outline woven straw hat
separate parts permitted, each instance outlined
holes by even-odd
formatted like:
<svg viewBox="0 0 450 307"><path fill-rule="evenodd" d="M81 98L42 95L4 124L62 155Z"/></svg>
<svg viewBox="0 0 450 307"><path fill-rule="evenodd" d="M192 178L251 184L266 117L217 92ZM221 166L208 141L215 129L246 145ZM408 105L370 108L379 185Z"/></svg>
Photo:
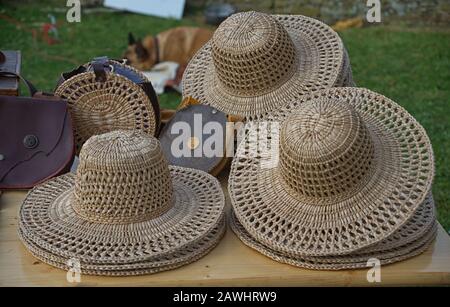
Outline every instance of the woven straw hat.
<svg viewBox="0 0 450 307"><path fill-rule="evenodd" d="M268 141L268 136L254 129L250 129L246 139L241 142L232 165L229 181L229 190L234 211L240 223L256 240L280 252L301 256L319 256L347 254L377 243L395 232L414 214L430 190L434 173L434 160L431 145L425 130L407 111L386 97L368 90L355 88L335 88L308 95L289 104L269 120L280 122L278 149L279 163L273 168L261 167L267 158L262 151L248 156L249 140L257 138L261 141Z"/></svg>
<svg viewBox="0 0 450 307"><path fill-rule="evenodd" d="M116 130L139 130L151 135L156 135L159 123L159 111L154 109L158 104L157 97L149 83L143 83L147 79L142 73L127 65L111 60L115 67L124 71L129 70L142 84L139 84L128 78L113 71L106 71L106 81L97 80L94 71L88 71L77 74L66 80L56 88L55 95L67 100L74 124L74 134L76 145L76 154L80 152L82 145L92 136ZM83 66L88 67L88 63Z"/></svg>
<svg viewBox="0 0 450 307"><path fill-rule="evenodd" d="M103 272L107 275L118 275L117 271L122 271L122 275L138 274L178 266L193 261L216 245L223 233L224 197L219 182L207 173L192 169L168 166L157 140L140 131L116 131L90 138L83 147L80 154L80 163L76 174L65 174L36 187L29 192L20 209L19 233L24 243L34 255L46 262L64 268L67 259L76 258L87 268L86 274Z"/></svg>
<svg viewBox="0 0 450 307"><path fill-rule="evenodd" d="M417 255L423 252L427 249L434 239L436 234L436 224L435 207L433 199L430 193L423 204L420 205L414 216L395 232L383 240L371 246L349 254L344 255L322 256L302 256L300 257L279 252L272 249L253 238L244 228L233 214L230 220L231 227L244 244L277 261L293 265L310 269L322 269L333 270L362 268L367 266L367 261L372 258L380 259L381 264L387 264L403 260Z"/></svg>
<svg viewBox="0 0 450 307"><path fill-rule="evenodd" d="M184 73L182 83L184 96L191 96L204 104L208 104L228 114L243 116L249 119L255 119L282 106L306 93L335 86L352 85L351 70L344 46L338 35L327 25L317 20L299 15L271 15L255 12L236 13L224 21L215 32L212 38L190 61Z"/></svg>

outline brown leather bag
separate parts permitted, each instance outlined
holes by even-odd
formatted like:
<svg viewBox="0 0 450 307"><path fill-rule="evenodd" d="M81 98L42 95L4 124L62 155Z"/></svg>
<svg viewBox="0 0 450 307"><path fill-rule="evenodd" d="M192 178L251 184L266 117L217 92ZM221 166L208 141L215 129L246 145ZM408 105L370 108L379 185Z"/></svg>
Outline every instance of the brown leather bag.
<svg viewBox="0 0 450 307"><path fill-rule="evenodd" d="M65 101L48 94L38 93L32 84L24 80L30 91L31 97L0 96L0 189L26 189L55 176L68 172L73 161L75 149L71 118ZM7 76L13 73L0 71L0 75Z"/></svg>

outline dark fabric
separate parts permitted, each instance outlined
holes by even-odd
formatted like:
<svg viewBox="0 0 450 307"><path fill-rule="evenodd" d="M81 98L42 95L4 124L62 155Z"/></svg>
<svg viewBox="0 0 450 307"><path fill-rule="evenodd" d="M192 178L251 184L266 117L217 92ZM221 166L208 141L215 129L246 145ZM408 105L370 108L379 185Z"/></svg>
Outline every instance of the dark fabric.
<svg viewBox="0 0 450 307"><path fill-rule="evenodd" d="M0 96L0 189L13 189L30 188L40 182L68 171L73 160L74 154L74 142L71 118L65 101L55 100L52 96L46 99L8 96Z"/></svg>

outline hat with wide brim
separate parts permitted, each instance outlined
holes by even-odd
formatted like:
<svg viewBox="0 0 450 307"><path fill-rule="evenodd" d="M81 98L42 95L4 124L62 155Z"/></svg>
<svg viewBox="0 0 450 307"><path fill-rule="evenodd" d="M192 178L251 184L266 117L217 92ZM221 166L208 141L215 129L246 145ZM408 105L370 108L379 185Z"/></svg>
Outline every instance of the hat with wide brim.
<svg viewBox="0 0 450 307"><path fill-rule="evenodd" d="M113 262L109 263L80 263L81 274L115 276L123 276L149 274L172 269L191 263L201 258L211 251L220 241L226 229L225 217L223 216L221 222L209 233L202 239L197 242L189 244L174 252L160 256L156 256L142 261L123 264L118 264ZM66 270L70 268L68 264L70 258L64 257L50 253L27 239L19 229L19 236L33 256L44 262L59 268Z"/></svg>
<svg viewBox="0 0 450 307"><path fill-rule="evenodd" d="M281 262L312 269L343 269L350 268L365 267L368 260L374 258L381 260L383 264L399 261L416 255L425 250L434 237L436 229L436 219L435 206L431 192L427 197L425 201L408 221L394 233L383 240L373 245L349 254L332 256L304 256L300 257L283 253L276 251L254 239L239 222L233 213L230 218L230 224L232 229L241 240L247 245L267 256Z"/></svg>
<svg viewBox="0 0 450 307"><path fill-rule="evenodd" d="M350 255L315 257L304 256L300 257L288 255L272 249L254 239L236 219L234 216L230 220L230 224L233 231L244 244L266 256L276 261L287 264L308 269L325 270L339 270L365 268L370 266L370 260L375 259L379 260L381 265L386 265L411 258L421 254L429 248L435 239L437 230L437 225L434 221L431 227L420 237L415 240L398 247L382 251Z"/></svg>
<svg viewBox="0 0 450 307"><path fill-rule="evenodd" d="M268 144L271 134L260 134L257 129L250 129L245 139L240 143L230 172L229 191L234 212L242 225L256 240L280 252L301 256L318 256L348 254L381 241L393 233L411 218L430 190L434 173L434 159L430 141L423 127L404 109L390 99L366 89L352 88L335 88L308 95L292 102L268 120L281 124L279 145L280 151L279 163L274 167L263 167L267 157L259 154L248 155L250 140L257 138Z"/></svg>
<svg viewBox="0 0 450 307"><path fill-rule="evenodd" d="M36 187L29 192L20 210L20 230L26 238L51 253L68 258L77 258L82 263L125 263L141 261L157 256L168 254L177 250L188 244L194 243L204 238L219 224L224 209L224 197L220 185L216 179L207 173L191 169L169 166L174 186L175 202L171 209L159 217L138 223L120 224L97 223L89 222L78 215L72 207L71 203L75 182L75 175L70 173L56 178Z"/></svg>
<svg viewBox="0 0 450 307"><path fill-rule="evenodd" d="M232 15L219 26L211 40L202 47L190 61L184 73L182 82L183 96L191 96L204 104L210 105L225 113L243 116L248 119L254 119L272 111L307 93L336 86L340 86L344 79L352 79L348 75L351 71L345 61L346 52L342 42L337 33L320 21L301 15L270 15L254 12L246 12ZM287 36L292 43L285 41L286 37L279 32L287 31ZM294 70L286 75L282 71L288 68ZM214 56L214 45L219 51ZM288 52L291 48L295 51L292 54ZM244 88L248 84L248 91Z"/></svg>

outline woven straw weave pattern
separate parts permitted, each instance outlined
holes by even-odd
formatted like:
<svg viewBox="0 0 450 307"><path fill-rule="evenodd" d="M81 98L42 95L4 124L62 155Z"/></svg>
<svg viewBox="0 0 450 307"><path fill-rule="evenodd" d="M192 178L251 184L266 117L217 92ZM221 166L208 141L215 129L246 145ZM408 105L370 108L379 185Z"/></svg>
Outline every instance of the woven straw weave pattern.
<svg viewBox="0 0 450 307"><path fill-rule="evenodd" d="M226 228L225 219L222 218L220 224L215 228L202 240L193 244L187 246L172 253L151 258L141 262L123 263L117 263L113 262L104 264L81 263L81 268L82 274L110 276L127 276L147 274L151 274L163 271L174 269L179 267L196 261L208 253L219 243L225 232ZM67 262L68 258L52 254L31 242L19 231L19 235L26 246L33 255L40 260L53 266L66 270L68 270Z"/></svg>
<svg viewBox="0 0 450 307"><path fill-rule="evenodd" d="M248 141L241 142L232 165L229 182L230 195L237 218L254 238L275 250L300 256L320 256L346 254L374 244L392 234L412 216L429 192L434 174L433 154L429 140L424 130L404 109L385 97L367 90L351 88L337 88L309 95L291 104L273 116L272 120L294 122L300 126L315 116L321 123L313 129L311 124L303 128L303 134L290 134L291 139L287 142L280 141L280 166L272 169L261 169L262 152L252 158L245 154L248 150ZM301 148L292 144L309 137L314 141L301 143ZM298 174L286 166L297 162ZM355 182L348 174L359 176L361 182ZM254 138L258 131L251 131L247 138ZM344 110L344 122L337 116ZM343 109L339 104L345 104L351 109ZM330 184L336 180L341 183L336 185ZM363 120L363 125L354 112ZM290 115L297 116L295 121ZM318 132L325 132L325 137ZM364 124L369 132L365 131Z"/></svg>
<svg viewBox="0 0 450 307"><path fill-rule="evenodd" d="M247 120L253 120L272 112L304 94L340 85L344 78L351 81L351 71L345 61L345 49L340 38L331 28L317 20L303 16L279 15L270 15L252 12L247 12L232 15L217 29L213 37L191 60L183 76L183 95L193 97L202 103L210 105L228 114L243 116ZM292 45L296 53L292 59Z"/></svg>
<svg viewBox="0 0 450 307"><path fill-rule="evenodd" d="M197 250L201 253L200 245L207 249L216 242L205 243L221 236L217 231L223 218L225 200L219 182L209 174L197 170L178 167L168 166L162 154L159 142L154 138L138 131L116 131L93 137L83 147L80 158L81 162L76 175L70 173L53 179L31 190L24 201L19 214L19 227L21 236L27 245L34 247L48 260L57 261L47 255L53 255L59 259L78 258L83 264L102 265L117 265L144 262L150 267L153 259L170 259L170 265L178 261L173 255L197 256L190 250Z"/></svg>
<svg viewBox="0 0 450 307"><path fill-rule="evenodd" d="M247 96L262 95L277 87L291 77L295 70L297 65L295 47L284 27L269 15L263 15L253 12L246 14L237 14L225 20L215 32L211 42L212 48L212 54L218 78L229 93L238 96Z"/></svg>
<svg viewBox="0 0 450 307"><path fill-rule="evenodd" d="M75 184L73 207L78 214L87 220L100 223L135 223L159 216L169 210L172 206L172 197L173 191L171 177L167 163L157 142L149 138L142 138L138 135L134 135L130 133L115 132L89 139L80 154L80 163L77 171L78 175Z"/></svg>
<svg viewBox="0 0 450 307"><path fill-rule="evenodd" d="M321 199L316 203L320 205L320 200L335 196L344 193L350 194L361 187L371 170L372 161L374 157L374 148L370 134L358 114L347 105L343 104L337 104L331 101L325 101L325 103L308 105L301 109L301 114L293 114L284 121L280 133L280 173L288 187L297 193L309 197L316 197Z"/></svg>
<svg viewBox="0 0 450 307"><path fill-rule="evenodd" d="M150 99L142 88L125 77L113 73L107 72L107 81L104 82L96 81L94 72L86 72L77 75L67 80L56 89L55 95L67 100L74 124L74 131L77 153L78 154L84 142L92 136L116 130L127 130L136 129L152 135L156 134L157 124L157 120Z"/></svg>
<svg viewBox="0 0 450 307"><path fill-rule="evenodd" d="M372 258L376 258L384 265L404 260L418 255L426 251L435 239L437 230L436 223L434 220L432 225L424 235L416 240L404 244L398 247L386 250L364 254L355 255L320 257L291 256L269 248L258 241L246 231L244 227L239 223L235 217L231 217L230 224L232 229L244 244L256 250L266 256L279 262L309 269L326 270L338 270L351 269L366 268L368 259Z"/></svg>

